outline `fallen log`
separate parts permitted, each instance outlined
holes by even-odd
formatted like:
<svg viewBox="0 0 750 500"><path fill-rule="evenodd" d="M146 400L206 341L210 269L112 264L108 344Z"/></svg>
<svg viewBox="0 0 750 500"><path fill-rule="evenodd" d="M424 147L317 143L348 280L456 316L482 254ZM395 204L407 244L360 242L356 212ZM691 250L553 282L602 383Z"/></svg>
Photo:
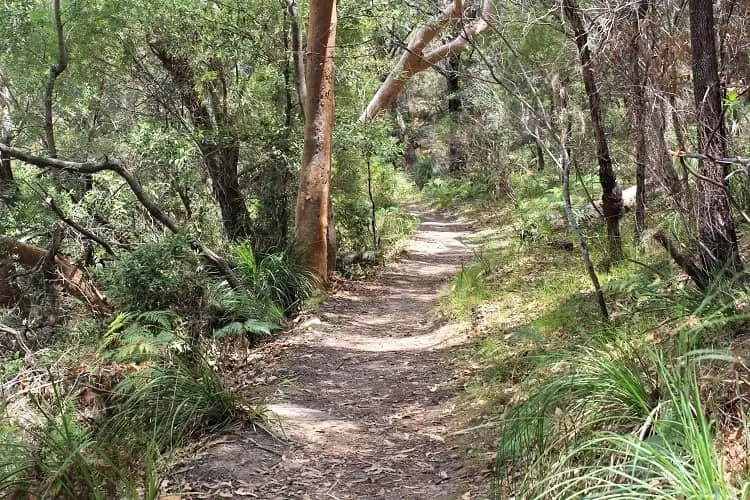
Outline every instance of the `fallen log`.
<svg viewBox="0 0 750 500"><path fill-rule="evenodd" d="M56 255L54 259L54 267L64 291L84 303L94 312L98 314L106 314L111 312L111 306L105 296L93 283L87 276L84 270L70 263L61 257ZM0 238L0 261L10 261L29 268L34 268L41 264L47 254L45 249L10 238Z"/></svg>

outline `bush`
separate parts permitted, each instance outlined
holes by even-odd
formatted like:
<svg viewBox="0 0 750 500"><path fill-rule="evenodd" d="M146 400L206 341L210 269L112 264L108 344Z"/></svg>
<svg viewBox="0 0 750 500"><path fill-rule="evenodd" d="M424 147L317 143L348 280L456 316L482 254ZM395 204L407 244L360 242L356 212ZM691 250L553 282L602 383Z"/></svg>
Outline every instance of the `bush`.
<svg viewBox="0 0 750 500"><path fill-rule="evenodd" d="M415 182L419 189L423 189L426 185L438 175L438 168L437 164L432 157L426 156L421 156L414 166L412 175Z"/></svg>
<svg viewBox="0 0 750 500"><path fill-rule="evenodd" d="M137 250L121 259L106 278L109 296L118 309L128 311L151 311L171 309L181 313L192 314L198 309L203 287L208 277L197 254L192 250L184 236L180 235L165 235L158 241L141 245Z"/></svg>
<svg viewBox="0 0 750 500"><path fill-rule="evenodd" d="M249 244L243 244L236 248L237 269L240 275L259 300L274 304L285 314L290 313L316 290L318 284L315 275L301 264L301 260L293 246L276 252L265 254L258 261L252 248Z"/></svg>
<svg viewBox="0 0 750 500"><path fill-rule="evenodd" d="M426 198L436 203L439 207L444 208L451 206L458 200L464 200L469 199L472 192L472 182L460 179L449 179L435 178L424 186L423 193Z"/></svg>

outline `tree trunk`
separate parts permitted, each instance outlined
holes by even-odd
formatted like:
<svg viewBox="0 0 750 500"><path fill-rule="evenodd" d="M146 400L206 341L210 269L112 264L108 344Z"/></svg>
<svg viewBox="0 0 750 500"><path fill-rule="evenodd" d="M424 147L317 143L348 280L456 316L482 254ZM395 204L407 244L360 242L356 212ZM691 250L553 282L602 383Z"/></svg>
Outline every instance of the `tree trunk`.
<svg viewBox="0 0 750 500"><path fill-rule="evenodd" d="M667 141L666 115L665 104L661 99L655 106L651 114L651 122L655 133L656 151L658 159L658 169L661 182L667 189L680 207L686 212L689 208L689 203L685 203L682 198L689 199L690 195L688 191L687 186L683 186L675 169L673 159L670 153Z"/></svg>
<svg viewBox="0 0 750 500"><path fill-rule="evenodd" d="M602 106L592 66L591 54L588 45L588 33L584 27L580 8L575 0L563 0L565 14L573 28L580 61L584 85L588 98L593 131L597 149L597 156L599 167L599 178L602 189L602 209L606 222L609 241L609 254L610 262L616 262L622 259L622 247L619 223L622 213L622 197L617 181L608 147L608 143L604 128Z"/></svg>
<svg viewBox="0 0 750 500"><path fill-rule="evenodd" d="M14 180L10 156L4 153L0 153L0 193L6 194L5 193L12 190L14 185ZM4 144L9 145L8 143L4 142Z"/></svg>
<svg viewBox="0 0 750 500"><path fill-rule="evenodd" d="M157 39L149 42L149 46L171 77L178 91L178 96L182 105L187 109L194 127L201 131L200 138L195 139L212 183L212 192L221 210L223 227L228 237L234 241L245 239L250 235L252 225L244 196L240 187L238 174L239 144L235 137L225 137L230 129L232 118L220 105L210 108L206 100L202 99L196 88L200 82L191 63L186 57L173 53L172 48L163 40ZM219 75L215 81L205 83L206 94L213 97L224 91L223 78L220 64L216 61L212 67Z"/></svg>
<svg viewBox="0 0 750 500"><path fill-rule="evenodd" d="M727 140L721 104L721 90L715 44L715 32L712 0L689 0L694 96L698 120L698 140L700 152L711 158L722 158L727 156ZM738 250L737 238L728 195L727 166L712 159L705 159L700 162L699 172L703 178L698 182L699 254L701 268L709 275L721 270L731 273L739 272L742 268Z"/></svg>
<svg viewBox="0 0 750 500"><path fill-rule="evenodd" d="M284 0L290 20L290 29L292 50L300 109L300 113L304 122L305 117L306 87L306 81L304 61L304 56L302 44L302 33L300 28L299 17L296 0Z"/></svg>
<svg viewBox="0 0 750 500"><path fill-rule="evenodd" d="M460 80L459 76L460 66L460 54L456 54L447 58L446 63L446 90L448 97L448 110L451 122L450 126L449 149L449 169L453 172L459 172L464 169L466 161L464 152L457 135L460 125L460 115L462 107L462 100L459 94L460 88ZM454 36L458 36L457 32Z"/></svg>
<svg viewBox="0 0 750 500"><path fill-rule="evenodd" d="M648 149L646 118L648 107L646 91L646 85L648 77L648 61L644 60L643 40L644 36L641 31L641 20L647 13L649 6L649 0L641 0L636 9L633 22L634 27L632 43L632 57L631 76L634 90L632 115L633 119L633 126L636 136L636 188L635 211L635 244L638 245L642 234L645 229L646 215L646 173L649 154ZM645 72L641 68L642 64L646 67Z"/></svg>
<svg viewBox="0 0 750 500"><path fill-rule="evenodd" d="M609 321L609 314L600 283L590 256L587 243L573 212L570 194L570 170L571 166L570 145L572 128L567 109L568 105L567 90L561 81L559 87L555 89L555 94L554 98L557 102L560 114L560 131L561 157L560 161L561 177L561 182L563 190L563 198L566 216L569 226L577 238L585 268L591 280L602 316L605 321Z"/></svg>
<svg viewBox="0 0 750 500"><path fill-rule="evenodd" d="M327 245L327 273L329 277L336 270L337 256L337 250L338 252L337 244L335 218L331 194L329 191L328 202L328 208Z"/></svg>
<svg viewBox="0 0 750 500"><path fill-rule="evenodd" d="M223 227L228 237L235 241L247 238L251 231L251 223L244 196L239 184L238 170L239 150L239 144L218 146L201 141L198 145L203 155L208 172L212 182L212 192L221 210Z"/></svg>
<svg viewBox="0 0 750 500"><path fill-rule="evenodd" d="M328 278L329 212L329 201L332 134L334 115L334 56L336 29L336 0L312 0L310 7L307 47L308 60L306 66L307 98L305 110L305 130L303 160L296 209L296 222L297 242L308 266L324 283Z"/></svg>
<svg viewBox="0 0 750 500"><path fill-rule="evenodd" d="M543 144L541 143L539 128L537 127L535 131L534 141L535 143L535 155L537 170L539 172L543 172L545 168L545 164Z"/></svg>
<svg viewBox="0 0 750 500"><path fill-rule="evenodd" d="M6 86L0 82L0 142L6 146L10 146L12 142L15 129L11 114L10 93ZM13 174L11 158L7 153L0 151L0 195L11 199L16 191L16 187Z"/></svg>

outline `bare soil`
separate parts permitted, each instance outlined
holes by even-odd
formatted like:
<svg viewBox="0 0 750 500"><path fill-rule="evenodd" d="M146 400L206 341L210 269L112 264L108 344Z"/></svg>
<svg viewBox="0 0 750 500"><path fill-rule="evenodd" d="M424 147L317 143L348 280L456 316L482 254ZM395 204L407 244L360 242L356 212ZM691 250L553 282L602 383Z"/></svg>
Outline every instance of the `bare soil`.
<svg viewBox="0 0 750 500"><path fill-rule="evenodd" d="M443 215L414 209L423 222L400 260L389 265L372 281L346 281L315 316L299 321L295 328L252 351L234 368L232 376L250 397L255 386L271 387L268 407L278 417L270 429L276 437L257 429L241 429L214 439L176 467L165 488L192 496L279 499L338 499L381 498L394 499L485 498L490 480L487 464L466 457L466 446L455 433L463 422L459 398L465 378L450 361L456 347L467 341L465 331L455 325L441 323L434 312L439 290L472 254L461 240L470 235L470 228Z"/></svg>

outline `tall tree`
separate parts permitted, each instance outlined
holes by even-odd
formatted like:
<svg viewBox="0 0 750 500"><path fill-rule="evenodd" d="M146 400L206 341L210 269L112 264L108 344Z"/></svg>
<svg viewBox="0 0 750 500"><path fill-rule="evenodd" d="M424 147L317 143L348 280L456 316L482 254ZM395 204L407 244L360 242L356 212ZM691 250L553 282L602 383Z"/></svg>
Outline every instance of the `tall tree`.
<svg viewBox="0 0 750 500"><path fill-rule="evenodd" d="M310 6L307 43L307 60L306 69L307 99L305 105L305 130L303 158L296 209L296 223L297 241L308 265L322 281L327 280L329 269L329 204L332 135L334 116L334 56L337 23L336 0L312 0Z"/></svg>
<svg viewBox="0 0 750 500"><path fill-rule="evenodd" d="M619 222L623 213L622 195L617 183L604 126L602 103L594 72L591 53L588 43L588 32L584 25L582 12L576 0L563 0L564 13L571 25L578 51L585 90L588 97L589 109L596 146L599 169L599 178L602 190L602 209L606 222L609 241L609 255L610 261L615 262L622 258L622 246Z"/></svg>
<svg viewBox="0 0 750 500"><path fill-rule="evenodd" d="M446 59L444 69L446 80L446 86L448 109L450 120L449 154L450 170L456 172L462 170L465 165L466 160L457 135L462 107L462 100L460 94L460 53L452 55Z"/></svg>
<svg viewBox="0 0 750 500"><path fill-rule="evenodd" d="M223 226L228 237L234 240L239 240L249 237L251 230L251 222L242 190L239 183L238 166L240 146L239 141L232 131L234 125L233 118L227 104L227 87L223 63L217 59L210 60L208 70L216 77L212 79L203 79L188 57L177 50L164 38L158 37L149 42L151 49L172 79L177 91L181 105L186 109L195 130L196 144L202 155L204 163L211 179L213 194L221 210Z"/></svg>
<svg viewBox="0 0 750 500"><path fill-rule="evenodd" d="M638 243L645 228L646 210L646 170L648 158L648 144L646 124L648 107L646 91L646 86L648 75L648 63L644 55L644 35L641 28L642 21L648 12L650 5L650 0L640 0L635 7L633 19L632 52L632 60L631 79L633 87L632 121L636 139L636 189L635 212L635 238Z"/></svg>
<svg viewBox="0 0 750 500"><path fill-rule="evenodd" d="M304 110L306 99L306 88L304 58L304 54L302 44L302 32L300 27L298 10L296 0L284 0L288 17L290 22L290 26L289 30L290 34L292 55L294 63L296 84L298 92L298 97L300 105L300 112L304 120Z"/></svg>
<svg viewBox="0 0 750 500"><path fill-rule="evenodd" d="M706 157L701 161L699 169L700 179L698 187L699 238L700 248L699 252L700 264L705 272L711 274L721 269L737 273L742 267L738 251L737 238L730 204L728 184L726 180L728 164L717 161L727 156L727 136L721 102L721 89L716 51L713 5L712 0L689 0L694 96L698 122L698 141L700 150Z"/></svg>

